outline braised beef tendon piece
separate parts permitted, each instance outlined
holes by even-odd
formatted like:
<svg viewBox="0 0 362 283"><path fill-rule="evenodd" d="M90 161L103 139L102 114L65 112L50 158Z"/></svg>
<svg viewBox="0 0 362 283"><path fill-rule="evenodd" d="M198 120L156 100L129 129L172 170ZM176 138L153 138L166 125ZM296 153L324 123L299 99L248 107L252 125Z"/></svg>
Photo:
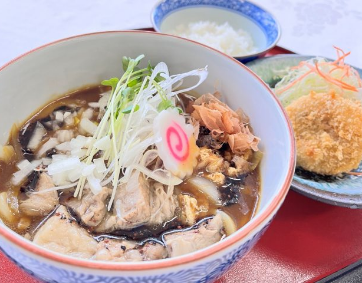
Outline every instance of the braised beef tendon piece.
<svg viewBox="0 0 362 283"><path fill-rule="evenodd" d="M51 212L59 203L58 194L56 190L46 191L55 187L55 186L51 178L45 173L41 173L37 182L34 192L29 192L30 196L25 199L19 201L19 210L26 215L31 216L45 216Z"/></svg>
<svg viewBox="0 0 362 283"><path fill-rule="evenodd" d="M63 254L86 259L114 261L144 261L157 259L161 259L167 257L166 249L160 244L155 242L148 242L141 246L136 242L127 240L103 239L98 242L89 234L87 230L79 226L77 222L73 220L66 207L61 205L55 212L40 228L36 233L34 237L33 242L43 247Z"/></svg>
<svg viewBox="0 0 362 283"><path fill-rule="evenodd" d="M53 216L49 218L37 232L34 236L33 242L36 244L53 251L72 256L83 258L89 258L93 256L97 249L97 243L85 229L79 226L77 222L73 221L72 218L67 210L65 206L60 206L55 212Z"/></svg>
<svg viewBox="0 0 362 283"><path fill-rule="evenodd" d="M98 243L97 251L93 259L99 260L114 261L118 262L135 261L144 261L162 259L167 257L167 252L165 247L159 243L155 242L148 242L143 245L138 245L138 242L121 239L118 240L114 239L108 239L106 238Z"/></svg>
<svg viewBox="0 0 362 283"><path fill-rule="evenodd" d="M111 190L104 186L99 194L95 195L90 191L86 192L82 198L80 199L72 197L66 199L63 204L70 208L77 216L83 224L89 227L93 227L98 226L105 216L107 212L106 203L106 199L111 195Z"/></svg>
<svg viewBox="0 0 362 283"><path fill-rule="evenodd" d="M142 174L136 173L131 177L129 182L118 187L115 199L115 203L112 212L108 213L104 219L96 229L96 232L111 232L115 230L128 230L142 225L148 222L151 216L150 197L149 183L146 180Z"/></svg>
<svg viewBox="0 0 362 283"><path fill-rule="evenodd" d="M117 230L129 230L144 225L157 225L169 220L174 216L176 207L176 201L173 195L168 196L162 184L155 182L157 183L150 184L142 174L136 173L131 177L129 182L120 186L118 189L115 199L115 204L112 213L108 213L104 219L95 230L97 233L110 232Z"/></svg>
<svg viewBox="0 0 362 283"><path fill-rule="evenodd" d="M97 250L94 256L94 259L98 260L113 261L126 261L125 256L125 252L133 249L137 246L137 242L136 241L132 241L121 239L117 240L105 238L100 240L97 246Z"/></svg>
<svg viewBox="0 0 362 283"><path fill-rule="evenodd" d="M222 228L223 230L223 225L221 217L218 215L210 219L203 223L197 228L179 232L169 233L164 236L165 242L169 256L174 257L182 255L193 252L206 247L220 241L223 235Z"/></svg>
<svg viewBox="0 0 362 283"><path fill-rule="evenodd" d="M176 197L172 192L168 192L164 185L160 183L156 182L156 183L151 184L150 207L151 205L151 215L149 223L151 225L158 225L166 222L173 218L175 214L175 211L178 206Z"/></svg>

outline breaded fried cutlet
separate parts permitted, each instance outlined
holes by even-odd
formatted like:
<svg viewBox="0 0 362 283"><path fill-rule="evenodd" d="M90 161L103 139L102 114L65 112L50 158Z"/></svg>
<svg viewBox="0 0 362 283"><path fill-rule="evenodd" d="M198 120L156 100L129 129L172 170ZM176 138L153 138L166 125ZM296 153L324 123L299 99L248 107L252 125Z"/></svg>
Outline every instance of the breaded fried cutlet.
<svg viewBox="0 0 362 283"><path fill-rule="evenodd" d="M348 172L358 167L362 158L362 107L360 102L350 100L342 97L332 91L328 93L311 93L298 99L289 105L286 109L292 124L295 134L297 149L297 165L306 170L320 174L329 175L334 175L345 172Z"/></svg>

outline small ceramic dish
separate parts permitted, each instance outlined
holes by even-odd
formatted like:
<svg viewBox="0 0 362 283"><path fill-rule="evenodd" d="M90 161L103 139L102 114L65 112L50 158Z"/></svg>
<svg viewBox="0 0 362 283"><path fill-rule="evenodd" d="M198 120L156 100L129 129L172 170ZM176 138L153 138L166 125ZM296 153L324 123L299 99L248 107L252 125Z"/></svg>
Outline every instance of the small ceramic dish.
<svg viewBox="0 0 362 283"><path fill-rule="evenodd" d="M296 170L291 187L304 195L323 202L335 205L352 208L362 208L362 177L345 174L340 177L321 177L313 174L309 174L305 171L300 170ZM308 60L317 56L285 55L272 56L274 57L263 58L247 64L250 69L260 76L263 81L273 88L277 82L281 80L282 71L289 67L296 66L302 61ZM359 167L356 171L362 172L362 161ZM362 77L362 69L355 68L359 73Z"/></svg>
<svg viewBox="0 0 362 283"><path fill-rule="evenodd" d="M268 12L259 6L248 1L230 0L163 0L155 6L151 14L151 20L154 28L157 32L168 33L173 33L173 30L179 26L201 21L206 21L213 22L219 25L224 24L226 21L233 29L237 30L241 29L250 34L253 40L256 51L247 55L233 56L243 63L262 57L269 50L275 46L279 39L281 34L280 27L275 18Z"/></svg>

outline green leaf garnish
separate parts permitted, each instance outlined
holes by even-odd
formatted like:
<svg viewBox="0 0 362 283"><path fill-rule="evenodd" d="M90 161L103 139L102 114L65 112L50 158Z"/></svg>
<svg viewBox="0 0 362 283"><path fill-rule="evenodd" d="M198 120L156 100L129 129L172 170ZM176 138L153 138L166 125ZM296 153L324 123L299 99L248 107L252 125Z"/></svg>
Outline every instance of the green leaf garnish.
<svg viewBox="0 0 362 283"><path fill-rule="evenodd" d="M138 82L138 81L139 80L135 79L133 80L128 83L128 87L132 87L136 85Z"/></svg>
<svg viewBox="0 0 362 283"><path fill-rule="evenodd" d="M131 58L124 56L123 55L122 62L122 66L124 71L126 71L129 65L129 63L131 59Z"/></svg>
<svg viewBox="0 0 362 283"><path fill-rule="evenodd" d="M162 100L158 106L157 109L160 113L163 110L165 110L171 107L174 107L173 103L169 100Z"/></svg>
<svg viewBox="0 0 362 283"><path fill-rule="evenodd" d="M123 98L127 99L130 95L132 91L133 90L129 87L125 87L127 88L123 89L121 93Z"/></svg>
<svg viewBox="0 0 362 283"><path fill-rule="evenodd" d="M132 112L133 106L134 105L131 105L122 110L122 113L126 114L130 114ZM137 104L134 108L134 109L133 113L137 112L139 109L139 105Z"/></svg>
<svg viewBox="0 0 362 283"><path fill-rule="evenodd" d="M112 78L108 80L103 80L101 83L102 85L107 86L111 86L113 91L113 89L115 89L119 81L119 79L117 78Z"/></svg>

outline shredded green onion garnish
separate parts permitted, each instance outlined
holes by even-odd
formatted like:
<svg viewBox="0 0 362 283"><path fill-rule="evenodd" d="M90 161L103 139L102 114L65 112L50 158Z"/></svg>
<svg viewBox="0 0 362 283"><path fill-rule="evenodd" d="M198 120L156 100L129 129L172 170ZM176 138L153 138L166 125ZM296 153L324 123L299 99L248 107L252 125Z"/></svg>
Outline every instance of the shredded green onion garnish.
<svg viewBox="0 0 362 283"><path fill-rule="evenodd" d="M102 81L102 85L108 86L112 88L105 112L100 122L89 146L84 161L85 165L90 165L97 153L101 151L103 160L105 160L107 169L101 179L101 186L111 183L113 188L112 195L108 207L110 209L114 200L117 188L122 183L126 183L130 177L133 170L141 171L145 174L151 175L159 181L170 188L182 181L168 172L162 172L163 175L148 170L142 162L145 153L154 147L156 138L153 132L152 122L160 112L169 108L176 108L175 95L180 92L190 90L198 86L207 76L206 68L192 71L170 77L166 64L161 62L153 68L149 62L146 68L139 68L139 64L145 55L141 55L134 59L123 57L122 62L124 73L121 77ZM200 78L197 84L184 90L173 92L172 88L174 84L189 76L196 76ZM81 176L78 181L74 197L81 198L87 177ZM103 144L111 144L106 149L100 150Z"/></svg>

